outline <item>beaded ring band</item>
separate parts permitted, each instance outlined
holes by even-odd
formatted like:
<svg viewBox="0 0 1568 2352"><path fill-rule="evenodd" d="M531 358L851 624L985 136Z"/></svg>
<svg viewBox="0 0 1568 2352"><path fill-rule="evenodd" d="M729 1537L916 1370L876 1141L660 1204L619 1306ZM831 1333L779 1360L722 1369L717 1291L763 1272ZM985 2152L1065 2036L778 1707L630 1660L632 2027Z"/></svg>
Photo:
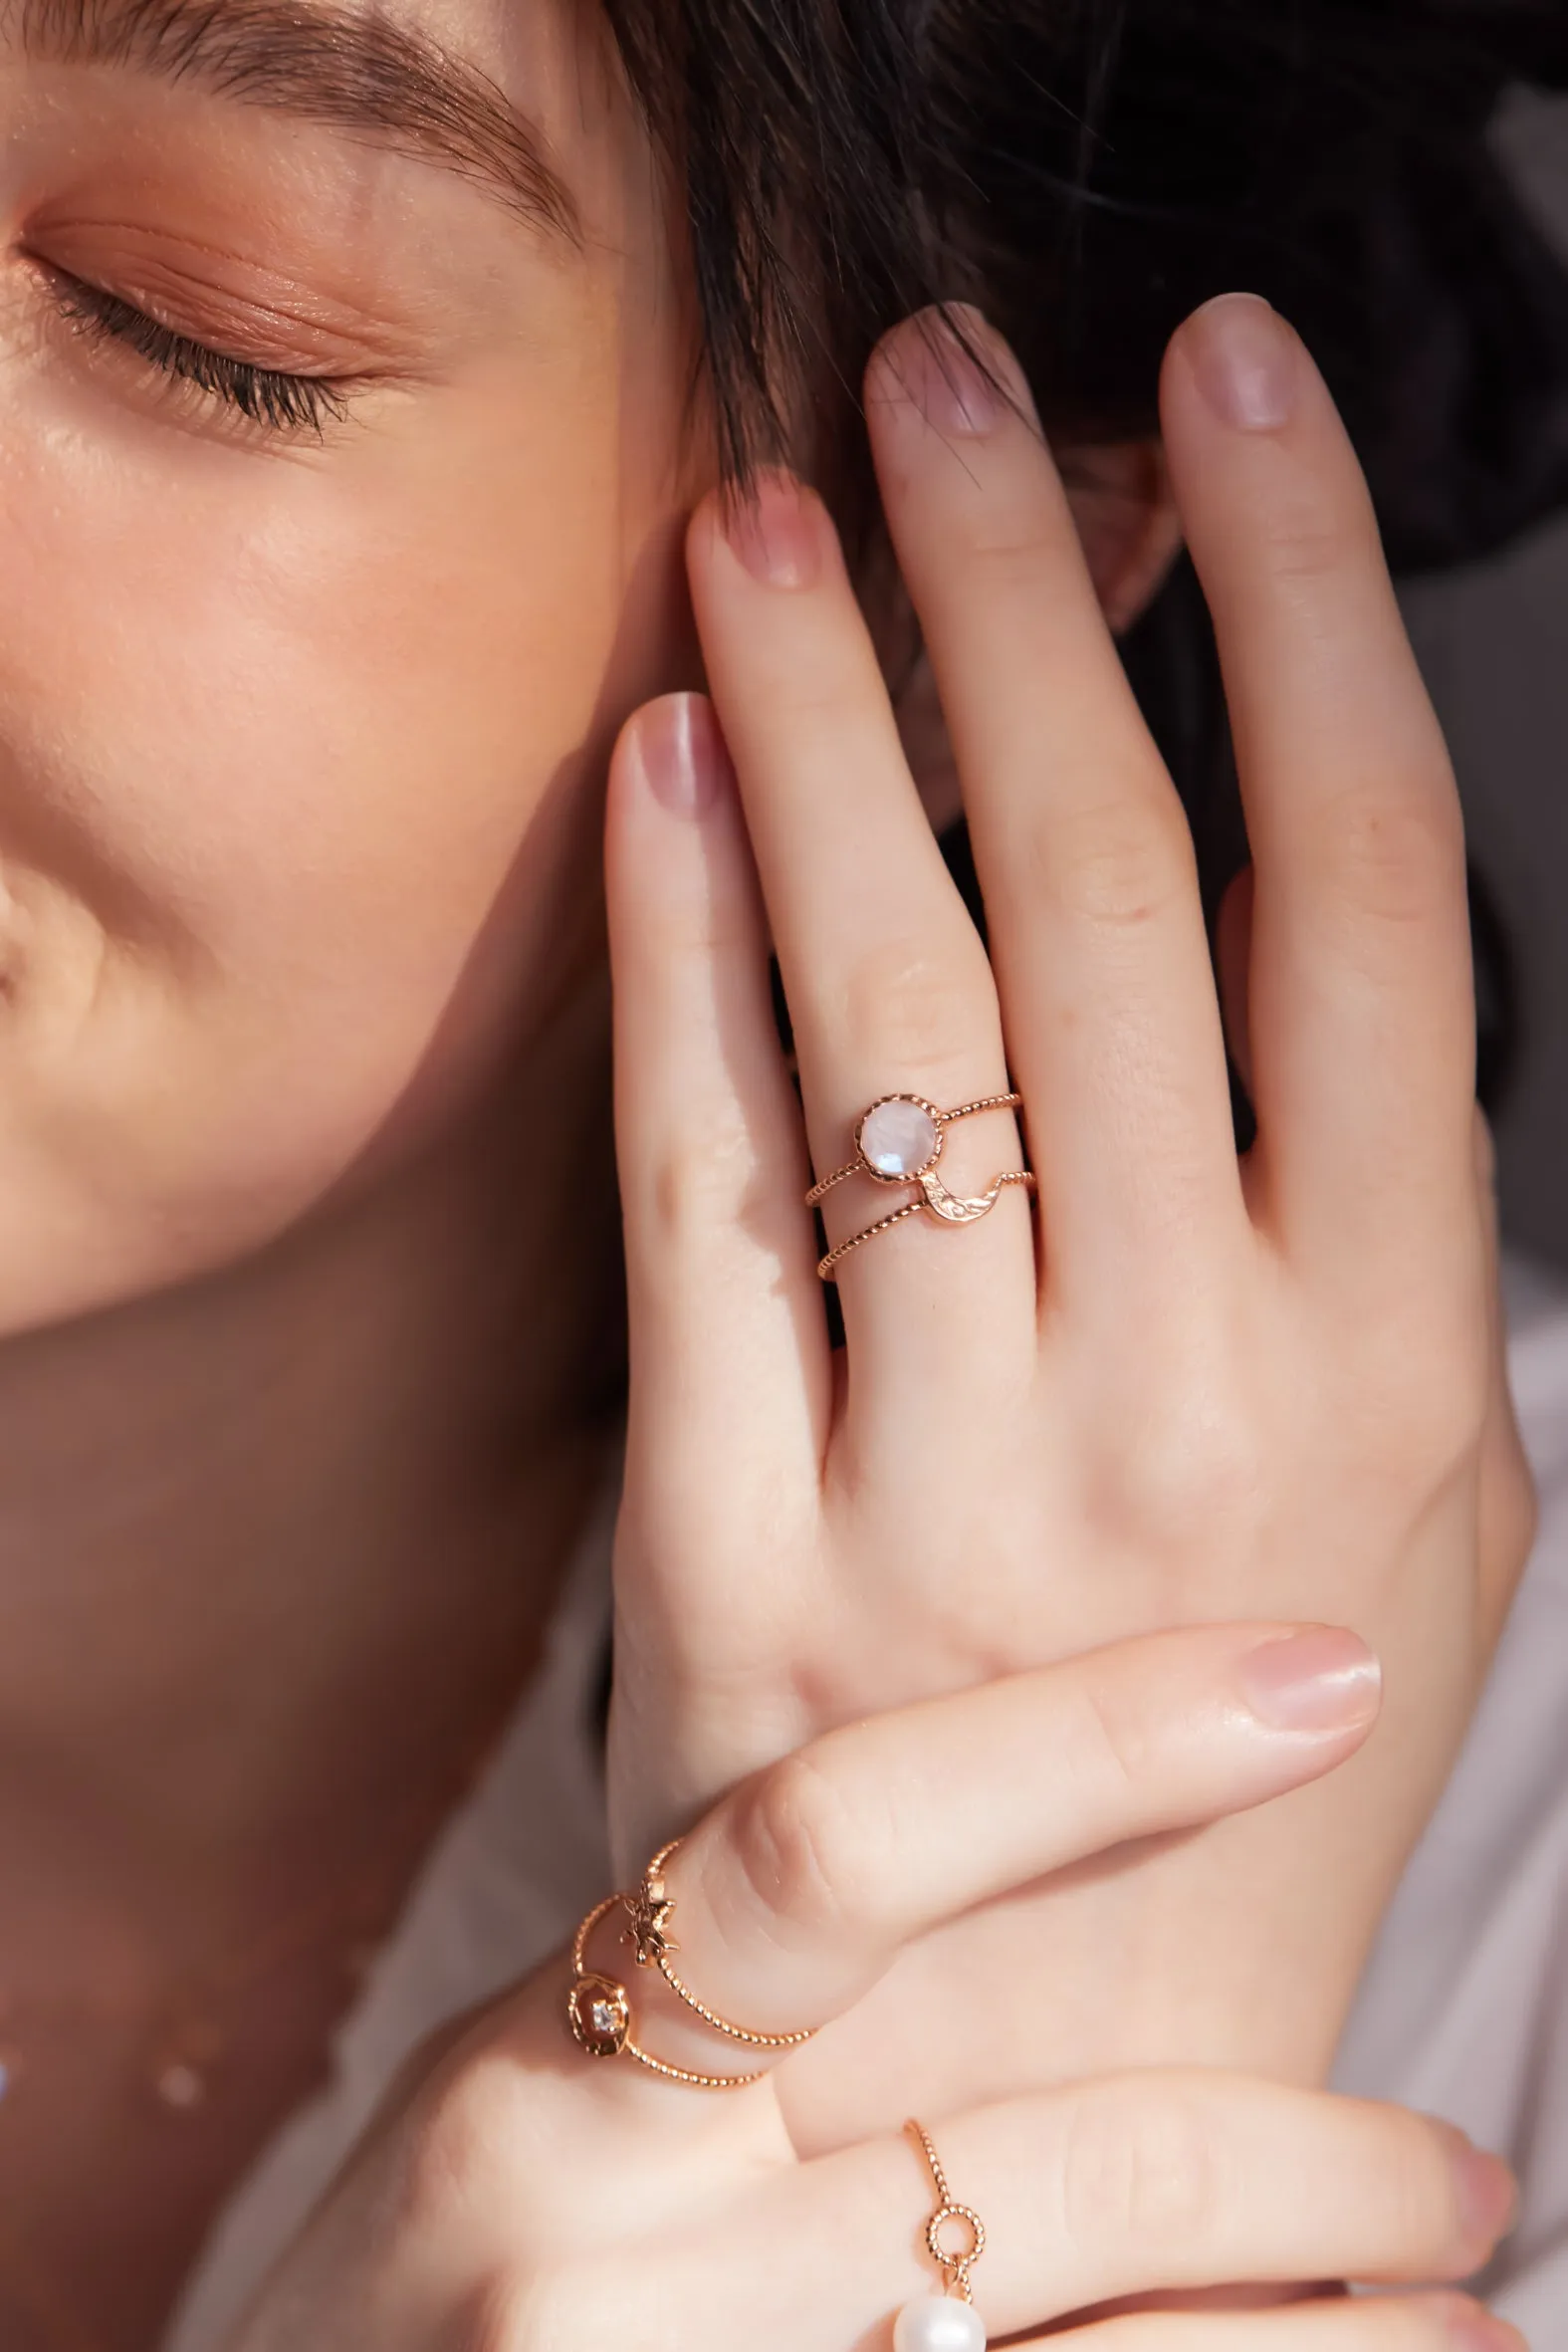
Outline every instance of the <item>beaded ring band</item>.
<svg viewBox="0 0 1568 2352"><path fill-rule="evenodd" d="M921 1096L894 1093L880 1098L862 1114L853 1131L857 1158L813 1184L804 1197L807 1207L814 1207L835 1187L857 1174L883 1185L917 1185L918 1195L829 1250L818 1263L817 1274L822 1281L834 1280L836 1266L856 1248L924 1209L946 1224L973 1225L990 1212L1007 1186L1035 1187L1035 1176L1027 1168L1000 1173L981 1196L967 1197L953 1193L936 1173L948 1126L984 1111L1019 1108L1023 1097L1011 1091L982 1098L945 1110Z"/></svg>
<svg viewBox="0 0 1568 2352"><path fill-rule="evenodd" d="M626 1986L587 1967L587 1946L598 1924L619 1906L630 1921L620 1940L632 1946L637 1967L655 1967L672 1992L712 2029L734 2041L756 2049L783 2050L798 2046L814 2037L816 2027L779 2034L757 2032L732 2023L707 2006L674 1971L670 1956L681 1948L668 1935L668 1923L676 1905L667 1890L663 1869L683 1841L675 1839L662 1848L648 1864L638 1889L605 1897L583 1920L573 1941L566 2014L575 2040L592 2057L626 2056L664 2078L709 2091L740 2088L762 2079L767 2069L719 2076L681 2067L654 2056L633 2039L634 2021Z"/></svg>
<svg viewBox="0 0 1568 2352"><path fill-rule="evenodd" d="M925 2157L939 2201L924 2231L925 2245L944 2276L943 2290L903 2305L894 2322L894 2352L985 2352L987 2333L972 2300L971 2272L985 2251L987 2231L977 2212L954 2201L943 2166L928 2131L913 2118L904 2126ZM963 2250L952 2250L944 2241L944 2233L956 2222L967 2233L968 2244Z"/></svg>

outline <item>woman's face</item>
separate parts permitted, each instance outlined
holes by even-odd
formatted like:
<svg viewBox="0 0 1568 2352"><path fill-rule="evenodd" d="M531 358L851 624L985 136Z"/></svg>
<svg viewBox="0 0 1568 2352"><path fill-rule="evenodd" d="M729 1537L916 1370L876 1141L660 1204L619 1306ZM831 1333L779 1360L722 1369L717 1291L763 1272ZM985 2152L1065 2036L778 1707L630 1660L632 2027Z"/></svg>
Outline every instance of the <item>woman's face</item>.
<svg viewBox="0 0 1568 2352"><path fill-rule="evenodd" d="M0 1297L13 1324L89 1306L213 1264L276 1233L347 1177L416 1142L507 1050L577 951L597 840L592 779L620 716L685 664L679 524L691 502L688 318L651 153L607 62L567 0L8 0L0 58ZM242 390L258 368L341 386L311 431L309 390L259 392L284 422L259 421L154 364L181 338L224 354ZM417 49L451 87L412 78ZM141 351L104 329L132 325Z"/></svg>

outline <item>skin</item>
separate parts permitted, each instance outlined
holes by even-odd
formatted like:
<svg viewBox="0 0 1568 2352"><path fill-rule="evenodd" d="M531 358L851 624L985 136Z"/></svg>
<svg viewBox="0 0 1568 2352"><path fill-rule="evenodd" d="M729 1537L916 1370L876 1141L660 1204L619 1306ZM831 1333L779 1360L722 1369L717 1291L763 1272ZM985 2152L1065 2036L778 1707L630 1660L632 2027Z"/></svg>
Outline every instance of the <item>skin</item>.
<svg viewBox="0 0 1568 2352"><path fill-rule="evenodd" d="M411 11L542 116L582 223L575 242L545 234L449 170L144 73L30 54L12 17L0 61L5 256L0 278L0 471L11 560L0 591L5 1116L0 1144L0 1577L7 1630L0 1681L7 2026L25 2067L0 2128L0 2331L8 2344L149 2344L220 2194L321 2068L329 2025L355 1989L345 1956L383 1932L425 1844L525 1684L560 1565L603 1465L601 1331L614 1324L598 789L614 729L641 695L694 673L679 539L691 501L683 302L649 190L650 156L602 63L551 11ZM372 378L324 438L268 436L112 345L82 343L49 306L45 267L70 272L252 363ZM199 2115L171 2115L147 2087L193 1999L221 2040L218 2092Z"/></svg>
<svg viewBox="0 0 1568 2352"><path fill-rule="evenodd" d="M25 2067L0 2119L0 2331L16 2352L65 2340L145 2352L225 2187L318 2070L352 1947L386 1927L427 1840L527 1680L560 1564L602 1464L598 1346L609 1218L599 785L618 727L636 705L699 677L681 541L709 474L688 410L691 323L646 144L587 30L554 12L408 8L540 118L581 222L563 242L433 163L129 70L31 54L12 15L0 57L5 252L0 272L0 486L14 559L0 588L0 865L5 1016L0 1025L0 1589L4 1991ZM117 347L82 342L51 304L64 271L254 364L365 378L343 425L281 440L240 425ZM1175 545L1159 463L1133 451L1077 503L1095 586L1118 618L1135 611ZM649 1671L670 1657L669 1620L690 1602L665 1558L679 1479L627 1520L622 1585ZM220 2026L222 2099L179 2120L145 2096L147 2072L194 1983ZM714 1738L710 1659L649 1814L684 1817L760 1758ZM1402 1791L1376 1877L1387 1880L1468 1703L1481 1644L1456 1660L1418 1787ZM933 808L957 773L928 700L905 716ZM927 1622L879 1707L931 1685ZM279 1918L306 1923L262 1983L253 1956ZM804 2138L854 2138L856 2119L820 2102ZM1284 2070L1311 2073L1325 2025L1314 2009ZM765 1710L776 1754L823 1727ZM646 906L658 918L666 852L650 832ZM1110 1630L1088 1614L1043 1645L1079 1648ZM1155 1578L1148 1605L1160 1618L1196 1612ZM1343 1945L1354 1950L1377 1892L1368 1877ZM1516 1565L1516 1511L1488 1590Z"/></svg>
<svg viewBox="0 0 1568 2352"><path fill-rule="evenodd" d="M1166 461L1222 643L1256 870L1229 917L1230 1027L1252 1077L1260 1140L1237 1165L1218 1004L1185 821L1122 675L1055 471L1005 349L991 354L1010 392L980 430L950 414L962 353L934 355L920 322L894 333L871 366L865 398L886 513L944 701L991 920L990 964L932 843L828 520L813 497L776 476L743 529L710 503L690 534L692 585L732 775L701 709L665 702L629 730L609 809L622 1177L630 1248L634 1383L617 1597L627 1667L612 1732L612 1804L627 1869L698 1801L828 1725L1148 1626L1268 1605L1357 1625L1385 1658L1390 1714L1363 1764L1290 1809L1101 1873L921 1946L854 2019L785 2070L792 2129L810 2147L896 2122L901 2107L1174 2052L1321 2080L1388 1892L1443 1783L1531 1536L1530 1497L1499 1362L1484 1137L1475 1110L1462 837L1452 772L1393 599L1360 471L1310 357L1268 307L1235 297L1190 320L1167 354L1162 399ZM801 1198L811 1175L843 1166L859 1109L893 1088L956 1104L1007 1086L1023 1090L1044 1249L1015 1190L961 1238L922 1215L875 1239L838 1268L847 1358L829 1356ZM1018 1163L1020 1136L996 1112L956 1128L942 1167L962 1192ZM770 1036L764 949L774 939L794 1019L805 1119ZM859 1180L828 1196L827 1233L840 1242L898 1200ZM974 1999L1008 1979L1019 1944L1050 1954L1048 2000ZM1233 406L1262 348L1277 380L1268 418L1238 421Z"/></svg>
<svg viewBox="0 0 1568 2352"><path fill-rule="evenodd" d="M582 976L591 951L592 776L624 711L677 664L678 447L686 337L640 150L605 76L549 13L472 6L458 19L467 51L518 94L539 92L583 216L578 242L529 231L457 176L127 71L8 56L5 470L14 563L4 611L7 728L18 780L6 846L7 1123L0 1265L10 1328L58 1320L226 1263L406 1162L504 1058L529 1053ZM257 362L368 380L321 443L242 430L120 349L78 345L53 312L40 262L145 303L193 338L245 346Z"/></svg>
<svg viewBox="0 0 1568 2352"><path fill-rule="evenodd" d="M715 2097L667 2083L624 2059L588 2064L563 2035L559 1963L492 2007L424 2069L409 2069L349 2167L232 2337L233 2352L285 2352L367 2343L395 2352L461 2345L516 2352L636 2342L654 2352L726 2352L741 2340L763 2352L883 2352L891 2313L941 2289L917 2224L935 2202L908 2137L896 2130L802 2161L780 2089L796 2059L724 2047L754 2078ZM668 1875L683 1971L747 1985L749 2001L844 2018L908 1940L1109 1848L1274 1796L1342 1764L1369 1731L1380 1695L1375 1664L1353 1636L1319 1630L1233 1626L1159 1635L840 1730L742 1786L697 1828ZM1434 2120L1217 2072L1165 2069L1088 2081L944 2117L938 2132L948 2178L989 2229L972 2289L991 2341L1040 2345L1045 2324L1161 2289L1350 2274L1397 2288L1468 2275L1505 2226L1513 2192L1506 2169ZM1519 2340L1459 2294L1392 2292L1375 2300L1313 2299L1265 2314L1147 2312L1064 2330L1086 2352L1519 2352ZM1315 1730L1282 1725L1255 1671L1284 1653L1325 1695ZM632 1992L638 2045L674 2056L684 2012L650 1968ZM612 1923L589 1960L615 1967Z"/></svg>

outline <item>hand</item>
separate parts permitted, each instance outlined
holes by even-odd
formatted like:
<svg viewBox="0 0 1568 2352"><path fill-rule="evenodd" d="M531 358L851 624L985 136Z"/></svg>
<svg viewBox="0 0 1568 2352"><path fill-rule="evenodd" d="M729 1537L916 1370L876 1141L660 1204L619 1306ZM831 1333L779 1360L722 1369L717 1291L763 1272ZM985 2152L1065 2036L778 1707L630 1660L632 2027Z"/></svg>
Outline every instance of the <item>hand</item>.
<svg viewBox="0 0 1568 2352"><path fill-rule="evenodd" d="M618 1856L627 1869L731 1780L836 1723L1150 1628L1256 1610L1353 1622L1385 1657L1389 1709L1372 1750L1329 1787L964 1924L907 1955L843 2037L826 2035L785 2069L790 2125L808 2149L856 2138L901 2116L1104 2066L1185 2058L1314 2080L1325 2069L1380 1910L1448 1772L1531 1536L1530 1491L1505 1394L1473 1053L1461 823L1444 746L1397 614L1364 485L1321 380L1290 332L1261 306L1228 304L1192 320L1174 342L1162 388L1167 459L1225 658L1255 868L1222 924L1229 1029L1251 1079L1260 1135L1242 1165L1233 1148L1224 1038L1188 832L1092 595L1062 491L1010 357L969 322L1012 403L999 402L931 324L905 326L872 361L866 403L888 523L943 697L989 911L990 962L948 878L908 776L868 631L821 504L780 475L731 518L713 501L694 520L690 574L725 748L701 699L653 704L630 725L612 774L607 848L633 1359L610 1769ZM848 1159L856 1114L895 1089L953 1106L1004 1088L1016 1081L1038 1182L1038 1251L1021 1191L963 1231L914 1215L841 1262L846 1355L830 1355L803 1190ZM1021 1162L1012 1120L991 1112L952 1129L942 1171L961 1193ZM766 971L776 946L797 1042L804 1123L778 1051ZM889 1205L867 1179L827 1197L835 1245ZM1022 2006L968 1998L975 1984L1028 1987ZM1225 329L1248 338L1239 371L1223 372Z"/></svg>
<svg viewBox="0 0 1568 2352"><path fill-rule="evenodd" d="M407 2074L341 2181L243 2323L230 2352L837 2352L884 2343L890 2314L941 2284L921 2240L935 2199L912 2144L894 2134L803 2164L792 2151L772 2076L722 2096L670 2085L625 2060L591 2061L565 2035L563 1960L480 2015ZM762 2031L784 2032L855 2003L906 1939L1098 1850L1263 1800L1343 1763L1376 1714L1377 1675L1361 1646L1344 1635L1255 1625L1166 1634L837 1732L737 1791L694 1831L669 1868L681 1972L711 2004ZM1512 2202L1507 2170L1443 2125L1397 2111L1225 2076L1178 2072L1095 2081L948 2118L936 2135L955 2198L978 2209L990 2233L974 2294L994 2338L1156 2287L1345 2275L1395 2284L1465 2276L1489 2253ZM1084 2331L1088 2352L1358 2352L1514 2346L1463 2297L1421 2292L1241 2317L1142 2317ZM702 2072L758 2062L698 2024L650 1971L635 1995L638 2042ZM1315 1731L1272 1722L1285 1657L1304 1671L1327 1668ZM606 1924L589 1961L615 1968L614 1928Z"/></svg>

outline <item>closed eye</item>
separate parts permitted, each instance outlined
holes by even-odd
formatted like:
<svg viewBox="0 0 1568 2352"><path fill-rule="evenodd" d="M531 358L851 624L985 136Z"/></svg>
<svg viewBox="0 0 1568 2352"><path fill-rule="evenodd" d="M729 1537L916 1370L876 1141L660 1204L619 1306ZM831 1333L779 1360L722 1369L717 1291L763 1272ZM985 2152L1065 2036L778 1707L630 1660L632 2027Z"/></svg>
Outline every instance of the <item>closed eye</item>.
<svg viewBox="0 0 1568 2352"><path fill-rule="evenodd" d="M215 351L162 325L126 302L51 266L45 272L53 303L77 333L126 347L163 374L183 382L270 432L322 434L325 418L341 421L348 411L348 388L342 378L304 375L267 368Z"/></svg>

